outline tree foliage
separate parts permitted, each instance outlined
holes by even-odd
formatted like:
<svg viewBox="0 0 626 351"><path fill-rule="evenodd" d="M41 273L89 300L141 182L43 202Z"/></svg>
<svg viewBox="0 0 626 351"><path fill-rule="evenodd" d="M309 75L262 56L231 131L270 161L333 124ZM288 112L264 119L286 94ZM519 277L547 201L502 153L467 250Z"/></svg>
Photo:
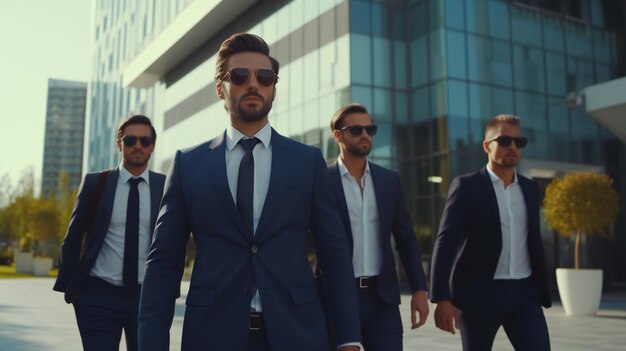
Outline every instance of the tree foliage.
<svg viewBox="0 0 626 351"><path fill-rule="evenodd" d="M579 249L581 235L604 234L616 220L619 210L618 192L612 187L612 179L605 175L588 172L577 172L568 174L561 178L556 178L547 186L544 201L544 209L545 217L549 226L565 237L576 236L575 260L577 269L579 266Z"/></svg>

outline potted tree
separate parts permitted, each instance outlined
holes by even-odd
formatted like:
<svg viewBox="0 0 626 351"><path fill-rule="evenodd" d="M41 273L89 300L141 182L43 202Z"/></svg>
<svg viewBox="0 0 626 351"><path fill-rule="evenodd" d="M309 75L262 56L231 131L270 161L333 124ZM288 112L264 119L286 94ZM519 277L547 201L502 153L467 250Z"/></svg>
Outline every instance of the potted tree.
<svg viewBox="0 0 626 351"><path fill-rule="evenodd" d="M602 287L603 271L598 269L580 269L580 262L581 240L583 235L605 234L616 219L619 210L618 195L612 185L612 181L608 176L589 172L579 172L568 174L561 178L554 179L547 187L544 202L544 211L547 222L550 227L566 238L575 237L575 269L557 268L557 285L563 306L567 315L593 315L597 312L600 302Z"/></svg>

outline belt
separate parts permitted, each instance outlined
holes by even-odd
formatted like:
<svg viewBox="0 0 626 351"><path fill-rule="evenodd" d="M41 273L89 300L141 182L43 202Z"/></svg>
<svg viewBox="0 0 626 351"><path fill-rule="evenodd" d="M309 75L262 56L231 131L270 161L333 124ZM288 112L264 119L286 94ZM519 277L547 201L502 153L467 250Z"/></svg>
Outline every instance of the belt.
<svg viewBox="0 0 626 351"><path fill-rule="evenodd" d="M365 289L373 287L376 283L377 282L377 278L378 277L375 276L371 277L360 277L356 278L356 284L358 288Z"/></svg>
<svg viewBox="0 0 626 351"><path fill-rule="evenodd" d="M253 312L251 312L250 315L249 326L249 330L258 331L263 330L265 326L264 327L264 322L263 317L261 313Z"/></svg>

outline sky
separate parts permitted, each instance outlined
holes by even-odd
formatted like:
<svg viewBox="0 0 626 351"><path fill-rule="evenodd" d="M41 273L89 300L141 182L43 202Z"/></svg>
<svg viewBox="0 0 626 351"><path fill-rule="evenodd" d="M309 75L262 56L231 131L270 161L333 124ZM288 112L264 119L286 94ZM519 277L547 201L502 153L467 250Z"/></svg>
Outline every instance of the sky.
<svg viewBox="0 0 626 351"><path fill-rule="evenodd" d="M0 0L0 178L8 173L14 187L29 167L33 170L36 188L40 186L43 158L44 138L47 92L47 83L49 78L87 82L91 76L92 55L91 0Z"/></svg>

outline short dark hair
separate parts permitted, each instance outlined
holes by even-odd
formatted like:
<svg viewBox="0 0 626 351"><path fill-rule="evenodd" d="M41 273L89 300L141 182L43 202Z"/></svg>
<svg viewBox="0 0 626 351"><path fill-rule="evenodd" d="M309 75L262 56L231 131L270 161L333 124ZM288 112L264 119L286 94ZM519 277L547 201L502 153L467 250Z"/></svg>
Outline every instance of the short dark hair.
<svg viewBox="0 0 626 351"><path fill-rule="evenodd" d="M269 58L273 70L277 76L274 85L278 81L279 63L276 59L269 55L269 47L265 41L260 37L256 35L248 33L237 33L232 35L223 42L220 47L217 54L216 69L215 77L216 82L223 81L228 72L228 59L235 54L243 52L255 52L263 54Z"/></svg>
<svg viewBox="0 0 626 351"><path fill-rule="evenodd" d="M503 123L508 124L515 126L520 126L520 119L518 116L510 114L499 114L494 117L490 120L488 122L485 128L484 134L486 139L488 133L499 125Z"/></svg>
<svg viewBox="0 0 626 351"><path fill-rule="evenodd" d="M145 125L150 127L153 141L155 144L157 136L155 129L152 124L149 118L143 115L134 114L136 115L130 115L123 120L120 124L118 128L117 139L120 140L124 135L124 130L127 126L136 124L140 124Z"/></svg>
<svg viewBox="0 0 626 351"><path fill-rule="evenodd" d="M352 103L342 107L336 111L332 118L330 123L330 127L331 131L337 130L343 128L343 120L346 115L353 113L364 113L369 115L367 108L364 106L356 103Z"/></svg>

